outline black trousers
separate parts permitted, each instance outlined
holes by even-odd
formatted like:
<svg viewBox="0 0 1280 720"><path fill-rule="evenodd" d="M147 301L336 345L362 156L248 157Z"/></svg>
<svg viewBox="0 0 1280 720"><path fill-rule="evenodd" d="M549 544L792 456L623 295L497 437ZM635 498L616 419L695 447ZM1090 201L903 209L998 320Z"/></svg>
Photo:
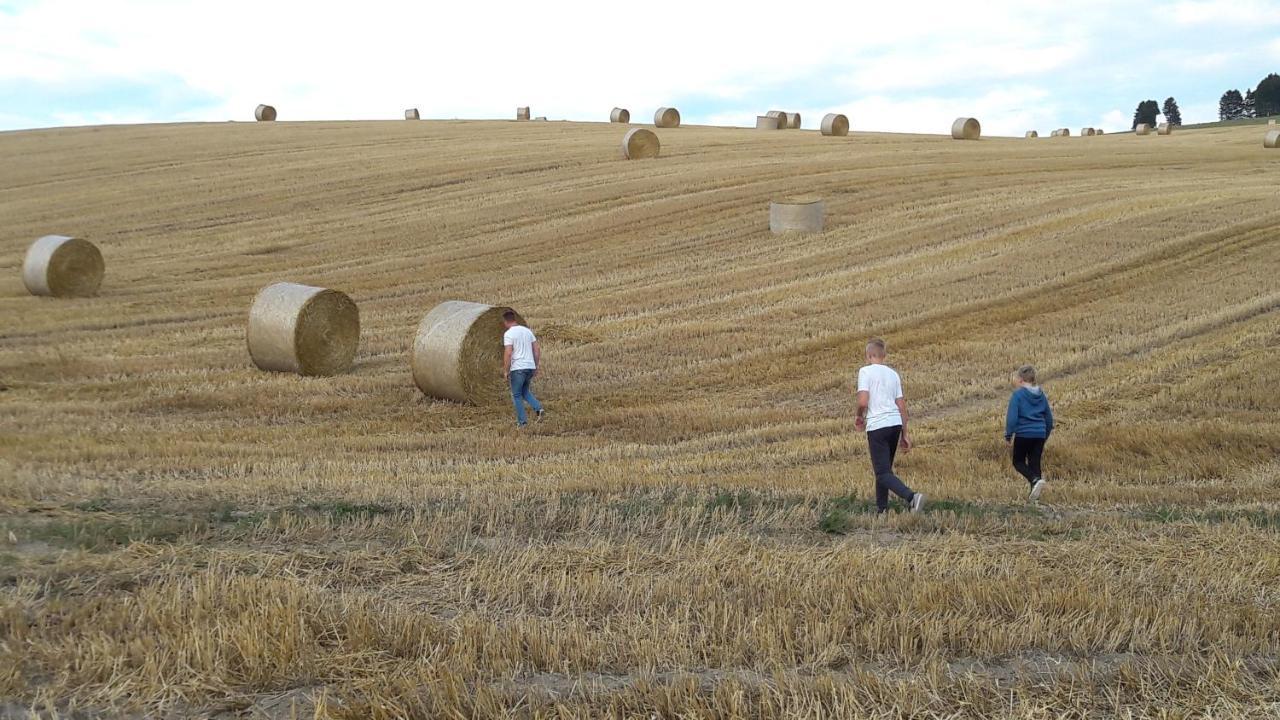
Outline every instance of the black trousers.
<svg viewBox="0 0 1280 720"><path fill-rule="evenodd" d="M1031 438L1015 437L1012 444L1012 462L1014 469L1033 485L1035 481L1041 478L1041 465L1043 450L1046 442L1046 438Z"/></svg>
<svg viewBox="0 0 1280 720"><path fill-rule="evenodd" d="M875 473L876 487L876 504L879 512L887 511L890 491L908 501L914 496L914 492L893 473L893 465L902 431L902 426L893 426L867 432L867 436L872 466Z"/></svg>

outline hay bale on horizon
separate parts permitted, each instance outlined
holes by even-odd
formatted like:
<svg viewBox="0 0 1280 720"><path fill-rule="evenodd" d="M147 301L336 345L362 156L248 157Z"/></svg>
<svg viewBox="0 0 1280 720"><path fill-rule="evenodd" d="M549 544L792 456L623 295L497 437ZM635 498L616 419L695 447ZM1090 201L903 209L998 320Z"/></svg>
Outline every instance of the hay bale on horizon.
<svg viewBox="0 0 1280 720"><path fill-rule="evenodd" d="M613 123L630 124L630 115L629 110L623 108L615 107L610 111L610 122Z"/></svg>
<svg viewBox="0 0 1280 720"><path fill-rule="evenodd" d="M660 142L658 136L652 131L645 128L633 128L624 135L622 142L622 150L624 158L631 160L657 158L660 153Z"/></svg>
<svg viewBox="0 0 1280 720"><path fill-rule="evenodd" d="M1034 130L1030 130L1026 132L1024 137L1028 139L1039 138L1038 131Z"/></svg>
<svg viewBox="0 0 1280 720"><path fill-rule="evenodd" d="M294 373L306 376L327 376L347 371L352 365L359 344L360 326L358 307L344 292L287 282L278 282L263 288L256 296L250 309L247 332L248 350L253 363L262 370Z"/></svg>
<svg viewBox="0 0 1280 720"><path fill-rule="evenodd" d="M411 353L411 370L415 384L425 394L431 397L463 403L480 404L497 401L508 394L502 382L503 334L503 314L512 308L462 301L445 301L433 308L422 320L417 329Z"/></svg>
<svg viewBox="0 0 1280 720"><path fill-rule="evenodd" d="M1269 130L1264 137L1264 148L1273 149L1280 148L1280 130Z"/></svg>
<svg viewBox="0 0 1280 720"><path fill-rule="evenodd" d="M404 114L405 120L420 120L420 115L418 108L410 108L405 110Z"/></svg>
<svg viewBox="0 0 1280 720"><path fill-rule="evenodd" d="M801 129L801 115L798 113L784 113L786 123L785 127L788 129Z"/></svg>
<svg viewBox="0 0 1280 720"><path fill-rule="evenodd" d="M677 109L670 107L661 107L655 112L654 121L655 126L661 128L676 128L680 126L680 115Z"/></svg>
<svg viewBox="0 0 1280 720"><path fill-rule="evenodd" d="M1169 123L1165 122L1166 123L1160 123L1157 128L1157 135L1171 135L1173 130L1174 126Z"/></svg>
<svg viewBox="0 0 1280 720"><path fill-rule="evenodd" d="M1070 137L1070 132L1069 128L1060 128L1051 132L1051 137Z"/></svg>
<svg viewBox="0 0 1280 720"><path fill-rule="evenodd" d="M780 234L788 232L815 233L823 231L824 225L825 207L822 199L815 196L798 196L770 202L770 229L773 234Z"/></svg>
<svg viewBox="0 0 1280 720"><path fill-rule="evenodd" d="M829 113L824 116L820 126L820 131L823 136L847 136L849 129L849 121L846 115L835 113Z"/></svg>
<svg viewBox="0 0 1280 720"><path fill-rule="evenodd" d="M517 107L516 114L516 121L526 121L530 120L530 109L527 105L522 107Z"/></svg>
<svg viewBox="0 0 1280 720"><path fill-rule="evenodd" d="M259 104L255 110L254 116L256 121L263 122L268 122L275 121L277 117L277 111L273 106L264 104Z"/></svg>
<svg viewBox="0 0 1280 720"><path fill-rule="evenodd" d="M1092 128L1086 128L1081 128L1080 135L1082 137L1087 137L1095 135L1095 130Z"/></svg>
<svg viewBox="0 0 1280 720"><path fill-rule="evenodd" d="M952 127L951 134L953 139L962 140L976 140L980 139L981 133L981 127L979 121L974 118L961 117L955 120Z"/></svg>
<svg viewBox="0 0 1280 720"><path fill-rule="evenodd" d="M1104 134L1104 131L1101 129L1095 129L1095 135L1099 135L1099 136Z"/></svg>
<svg viewBox="0 0 1280 720"><path fill-rule="evenodd" d="M97 294L105 272L105 264L100 251L93 243L83 239L59 235L46 235L36 240L29 248L24 259L22 275L24 285L32 295L54 297L90 297Z"/></svg>
<svg viewBox="0 0 1280 720"><path fill-rule="evenodd" d="M777 122L778 129L785 129L787 125L787 112L776 110L770 110L765 113L765 117L774 118Z"/></svg>
<svg viewBox="0 0 1280 720"><path fill-rule="evenodd" d="M1139 123L1134 130L1134 134L1142 136L1149 135L1151 129L1149 124L1143 123Z"/></svg>
<svg viewBox="0 0 1280 720"><path fill-rule="evenodd" d="M775 130L780 129L779 118L765 115L756 117L756 129L761 130Z"/></svg>

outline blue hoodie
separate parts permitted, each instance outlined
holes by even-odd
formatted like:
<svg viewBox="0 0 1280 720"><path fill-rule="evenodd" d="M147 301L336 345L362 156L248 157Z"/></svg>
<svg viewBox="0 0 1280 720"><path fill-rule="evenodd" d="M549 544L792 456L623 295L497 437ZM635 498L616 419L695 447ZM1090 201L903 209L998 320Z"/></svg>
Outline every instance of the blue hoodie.
<svg viewBox="0 0 1280 720"><path fill-rule="evenodd" d="M1006 421L1005 440L1009 439L1013 436L1029 438L1048 438L1054 429L1054 420L1047 397L1039 386L1019 387L1013 393L1009 402Z"/></svg>

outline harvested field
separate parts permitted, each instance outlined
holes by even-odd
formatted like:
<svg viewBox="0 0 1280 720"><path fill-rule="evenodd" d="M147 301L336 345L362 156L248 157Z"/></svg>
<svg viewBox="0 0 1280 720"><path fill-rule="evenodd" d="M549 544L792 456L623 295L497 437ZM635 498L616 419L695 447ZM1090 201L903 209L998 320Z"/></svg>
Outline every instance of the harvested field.
<svg viewBox="0 0 1280 720"><path fill-rule="evenodd" d="M0 133L0 713L317 717L918 718L1275 717L1280 694L1280 324L1280 169L1253 127L1180 131L1156 143L1120 133L1077 144L858 133L836 143L814 131L776 133L688 126L663 135L661 162L620 162L613 124L426 121L135 126ZM517 307L542 341L548 365L537 387L551 419L518 434L507 403L465 405L428 399L414 385L408 359L419 320L439 302L458 298ZM283 279L342 290L360 307L361 343L351 371L321 379L255 371L245 352L245 313L259 288ZM866 441L852 430L854 377L869 335L885 336L913 410L916 449L898 462L901 476L932 499L925 514L873 517ZM1045 458L1050 483L1040 506L1028 506L1001 439L1008 372L1025 361L1038 365L1059 421ZM52 230L93 240L111 266L96 298L31 297L20 279L26 247ZM826 232L771 236L762 209L780 189L824 197Z"/></svg>

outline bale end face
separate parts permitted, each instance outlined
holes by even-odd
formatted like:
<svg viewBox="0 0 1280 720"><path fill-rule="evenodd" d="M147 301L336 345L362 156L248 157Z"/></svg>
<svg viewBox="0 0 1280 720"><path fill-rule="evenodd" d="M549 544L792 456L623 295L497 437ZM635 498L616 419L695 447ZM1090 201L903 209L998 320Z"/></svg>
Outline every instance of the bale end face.
<svg viewBox="0 0 1280 720"><path fill-rule="evenodd" d="M835 113L831 113L824 116L820 128L822 136L847 136L849 129L849 121L846 115Z"/></svg>
<svg viewBox="0 0 1280 720"><path fill-rule="evenodd" d="M661 107L655 112L654 121L655 126L661 128L676 128L680 126L680 115L677 109L668 107Z"/></svg>
<svg viewBox="0 0 1280 720"><path fill-rule="evenodd" d="M264 104L259 104L255 110L255 121L266 122L275 121L277 117L277 110L272 106Z"/></svg>
<svg viewBox="0 0 1280 720"><path fill-rule="evenodd" d="M622 149L623 157L628 160L657 158L660 153L660 142L658 136L653 131L643 128L633 128L624 135L622 142Z"/></svg>
<svg viewBox="0 0 1280 720"><path fill-rule="evenodd" d="M1136 135L1149 135L1151 127L1147 124L1143 123L1137 125L1134 131Z"/></svg>
<svg viewBox="0 0 1280 720"><path fill-rule="evenodd" d="M1025 138L1030 139L1039 137L1038 132L1034 130L1025 132Z"/></svg>
<svg viewBox="0 0 1280 720"><path fill-rule="evenodd" d="M32 295L54 297L91 297L98 293L105 271L105 264L100 251L93 243L83 239L57 235L48 235L41 238L31 245L24 259L23 270L23 283Z"/></svg>
<svg viewBox="0 0 1280 720"><path fill-rule="evenodd" d="M1157 135L1171 135L1173 130L1173 126L1168 123L1160 123L1157 128Z"/></svg>
<svg viewBox="0 0 1280 720"><path fill-rule="evenodd" d="M770 203L770 229L773 234L779 234L791 232L808 233L818 233L824 230L825 204L821 198L810 196L797 196L774 201Z"/></svg>
<svg viewBox="0 0 1280 720"><path fill-rule="evenodd" d="M351 367L358 347L360 328L358 308L350 298L342 292L292 283L282 282L268 286L258 293L250 309L247 337L248 350L253 363L262 370L294 373L306 376L327 376L344 372Z"/></svg>
<svg viewBox="0 0 1280 720"><path fill-rule="evenodd" d="M778 117L765 116L756 116L756 129L763 130L776 130L780 128Z"/></svg>
<svg viewBox="0 0 1280 720"><path fill-rule="evenodd" d="M419 120L420 118L419 110L416 108L405 109L404 116L406 120Z"/></svg>
<svg viewBox="0 0 1280 720"><path fill-rule="evenodd" d="M512 309L462 301L446 301L433 308L423 319L416 332L411 357L411 368L415 384L425 394L434 398L472 404L486 404L499 402L510 394L502 382L502 338L504 331L503 314ZM517 322L524 324L524 320L517 315Z"/></svg>
<svg viewBox="0 0 1280 720"><path fill-rule="evenodd" d="M981 133L981 127L979 121L973 118L965 118L957 118L953 124L951 134L953 139L962 140L976 140L980 139Z"/></svg>
<svg viewBox="0 0 1280 720"><path fill-rule="evenodd" d="M628 109L615 107L610 111L610 122L615 123L626 124L630 124L630 114Z"/></svg>
<svg viewBox="0 0 1280 720"><path fill-rule="evenodd" d="M530 107L518 107L516 113L516 120L523 120L525 121L530 120Z"/></svg>
<svg viewBox="0 0 1280 720"><path fill-rule="evenodd" d="M786 122L785 128L789 129L801 129L801 115L798 113L785 113L784 115Z"/></svg>

